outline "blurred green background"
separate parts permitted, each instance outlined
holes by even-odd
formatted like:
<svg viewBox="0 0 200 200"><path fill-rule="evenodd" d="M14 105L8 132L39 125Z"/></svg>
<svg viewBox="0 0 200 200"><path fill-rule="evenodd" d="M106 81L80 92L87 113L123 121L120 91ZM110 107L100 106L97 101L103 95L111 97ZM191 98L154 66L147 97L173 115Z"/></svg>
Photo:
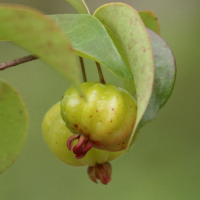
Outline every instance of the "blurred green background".
<svg viewBox="0 0 200 200"><path fill-rule="evenodd" d="M130 152L112 163L113 173L111 182L106 186L99 184L95 184L89 180L86 173L87 167L77 168L68 166L57 160L51 153L43 139L41 129L41 122L46 111L61 98L62 94L67 90L69 84L42 62L38 60L1 71L0 77L14 86L20 93L28 109L30 121L28 136L21 154L13 165L0 176L0 200L36 200L93 199L98 200L107 199L122 200L120 199L133 200L200 200L200 123L199 119L200 115L200 21L200 0L194 0L127 0L122 0L137 10L152 10L158 17L161 29L161 36L165 39L172 49L176 58L178 71L175 88L169 101L160 112L155 120L148 124L141 130L141 134ZM47 14L70 13L75 13L74 9L66 2L59 0L1 0L1 3L11 3L27 5L35 8ZM6 42L0 42L0 63L29 54L13 44ZM93 61L85 60L87 74L90 81L99 79ZM92 12L100 6L110 2L107 0L85 0ZM117 83L117 79L104 69L106 81L112 83Z"/></svg>

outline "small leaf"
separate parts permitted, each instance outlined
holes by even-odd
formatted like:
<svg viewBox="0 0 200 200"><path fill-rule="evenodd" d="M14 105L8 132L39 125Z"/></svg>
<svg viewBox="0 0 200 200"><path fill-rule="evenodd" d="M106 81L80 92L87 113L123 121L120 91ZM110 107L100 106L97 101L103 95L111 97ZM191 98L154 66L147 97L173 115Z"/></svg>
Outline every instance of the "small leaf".
<svg viewBox="0 0 200 200"><path fill-rule="evenodd" d="M129 145L130 145L138 125L144 114L147 108L151 95L153 87L154 75L154 63L152 50L149 38L143 23L137 11L125 4L121 3L111 3L103 6L99 8L95 11L94 16L96 17L117 36L123 46L123 49L126 55L130 65L133 75L136 87L137 99L138 106L137 117L134 129L130 138Z"/></svg>
<svg viewBox="0 0 200 200"><path fill-rule="evenodd" d="M2 81L0 81L0 173L1 173L9 167L13 163L20 152L22 148L27 135L27 131L28 121L27 112L23 102L19 95L11 86L6 83Z"/></svg>
<svg viewBox="0 0 200 200"><path fill-rule="evenodd" d="M63 31L69 38L72 45L74 49L78 55L98 62L109 69L112 72L123 79L132 80L132 74L125 64L114 44L103 25L93 16L89 15L73 14L65 14L63 15L51 15L50 17L55 20L56 23L61 27Z"/></svg>
<svg viewBox="0 0 200 200"><path fill-rule="evenodd" d="M144 126L146 122L150 121L155 118L158 112L165 104L168 100L171 95L175 83L176 73L176 64L174 56L170 48L166 42L158 35L152 31L148 29L147 29L151 42L154 56L155 68L155 74L154 85L152 95L149 104L145 113L137 129L137 131L142 127ZM135 136L133 137L136 137L136 133Z"/></svg>
<svg viewBox="0 0 200 200"><path fill-rule="evenodd" d="M9 40L14 42L18 45L24 48L37 56L46 62L73 84L78 84L80 79L79 74L79 70L77 60L73 50L70 45L68 40L64 34L55 23L55 22L43 14L35 10L28 7L23 6L9 5L0 4L0 40Z"/></svg>
<svg viewBox="0 0 200 200"><path fill-rule="evenodd" d="M72 8L73 6L77 12L81 14L90 14L90 12L85 2L83 1L85 0L64 0L67 1L70 5L71 3Z"/></svg>
<svg viewBox="0 0 200 200"><path fill-rule="evenodd" d="M145 27L153 31L159 35L160 35L160 28L158 20L156 16L152 11L146 10L144 11L140 11L138 12L145 25Z"/></svg>

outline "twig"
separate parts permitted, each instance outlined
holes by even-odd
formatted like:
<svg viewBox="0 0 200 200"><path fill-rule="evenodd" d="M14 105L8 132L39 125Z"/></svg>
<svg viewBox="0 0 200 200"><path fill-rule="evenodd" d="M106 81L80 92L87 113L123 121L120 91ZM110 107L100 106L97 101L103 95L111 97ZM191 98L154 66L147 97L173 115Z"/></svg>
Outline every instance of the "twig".
<svg viewBox="0 0 200 200"><path fill-rule="evenodd" d="M81 66L82 74L84 83L85 82L87 82L87 79L84 65L83 58L79 56L79 58Z"/></svg>
<svg viewBox="0 0 200 200"><path fill-rule="evenodd" d="M99 75L100 81L102 84L106 84L105 79L104 79L102 71L99 63L97 61L96 63Z"/></svg>
<svg viewBox="0 0 200 200"><path fill-rule="evenodd" d="M0 64L0 70L3 70L7 68L21 64L27 62L38 59L39 58L33 55L29 55L21 58L19 58L11 61L5 62Z"/></svg>

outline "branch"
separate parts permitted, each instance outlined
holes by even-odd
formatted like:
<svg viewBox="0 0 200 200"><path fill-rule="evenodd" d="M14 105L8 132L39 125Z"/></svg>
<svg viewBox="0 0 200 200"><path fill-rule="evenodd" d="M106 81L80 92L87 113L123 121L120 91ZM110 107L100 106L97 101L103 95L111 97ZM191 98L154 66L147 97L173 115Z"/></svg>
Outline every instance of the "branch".
<svg viewBox="0 0 200 200"><path fill-rule="evenodd" d="M29 55L21 58L20 58L10 61L3 63L0 64L0 70L3 70L7 68L21 64L27 62L38 59L39 58L33 55Z"/></svg>

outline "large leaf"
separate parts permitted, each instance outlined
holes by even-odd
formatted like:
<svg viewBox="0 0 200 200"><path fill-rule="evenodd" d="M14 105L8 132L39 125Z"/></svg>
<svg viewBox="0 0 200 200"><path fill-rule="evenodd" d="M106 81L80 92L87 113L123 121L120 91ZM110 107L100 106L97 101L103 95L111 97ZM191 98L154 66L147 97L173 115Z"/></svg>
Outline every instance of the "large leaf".
<svg viewBox="0 0 200 200"><path fill-rule="evenodd" d="M41 13L35 10L28 7L23 6L9 5L0 4L0 40L9 40L24 48L39 57L46 62L56 70L73 84L79 83L79 70L78 65L75 54L68 40L64 34L56 24L53 20Z"/></svg>
<svg viewBox="0 0 200 200"><path fill-rule="evenodd" d="M0 173L1 173L5 170L13 163L20 152L24 143L27 133L27 128L28 122L26 108L25 110L24 104L18 93L12 87L6 83L2 81L0 81Z"/></svg>
<svg viewBox="0 0 200 200"><path fill-rule="evenodd" d="M110 3L112 4L107 4L101 7L95 11L94 16L96 17L117 36L121 43L130 65L133 75L135 81L137 97L138 106L137 117L134 129L130 138L129 145L130 145L136 130L147 108L151 95L153 87L154 77L154 63L152 50L150 41L147 33L143 23L137 11L125 4L121 3Z"/></svg>
<svg viewBox="0 0 200 200"><path fill-rule="evenodd" d="M102 24L93 16L89 15L73 14L71 15L67 14L62 15L51 15L50 17L55 20L56 23L61 27L63 31L69 38L72 45L74 49L78 55L98 62L107 68L115 74L123 79L132 80L132 73L127 67L115 46L112 40L109 36L106 30Z"/></svg>
<svg viewBox="0 0 200 200"><path fill-rule="evenodd" d="M130 67L128 59L123 47L122 43L121 42L118 38L109 28L105 26L105 27L107 31L107 32L112 40L113 40L114 44L118 51L121 56L121 57L129 70L131 71L131 67ZM126 79L120 81L122 81L122 87L131 94L134 94L135 90L135 86L134 79L132 80L124 80Z"/></svg>
<svg viewBox="0 0 200 200"><path fill-rule="evenodd" d="M170 48L166 42L158 35L152 31L148 29L147 29L151 42L154 56L155 68L155 74L154 85L152 95L149 104L145 113L137 129L137 131L142 127L143 127L146 122L150 121L155 118L158 112L165 104L168 100L171 95L175 83L176 73L176 64L174 56ZM135 136L133 137L136 137L136 133Z"/></svg>
<svg viewBox="0 0 200 200"><path fill-rule="evenodd" d="M153 12L148 10L143 10L145 11L140 11L138 12L145 25L145 27L153 31L159 35L160 35L160 28L158 20L156 16Z"/></svg>
<svg viewBox="0 0 200 200"><path fill-rule="evenodd" d="M144 11L140 11L138 12L145 26L146 27L150 29L158 34L160 34L160 29L157 17L155 15L152 11L146 10ZM112 39L117 49L125 63L128 68L130 69L130 68L125 52L123 51L123 47L121 43L115 34L107 27L105 27L109 35ZM123 88L127 90L130 94L134 94L135 90L134 84L134 80L130 81L124 80L122 80L123 84Z"/></svg>
<svg viewBox="0 0 200 200"><path fill-rule="evenodd" d="M90 12L85 2L83 1L85 0L64 0L66 1L74 7L78 13L83 14L90 14Z"/></svg>

